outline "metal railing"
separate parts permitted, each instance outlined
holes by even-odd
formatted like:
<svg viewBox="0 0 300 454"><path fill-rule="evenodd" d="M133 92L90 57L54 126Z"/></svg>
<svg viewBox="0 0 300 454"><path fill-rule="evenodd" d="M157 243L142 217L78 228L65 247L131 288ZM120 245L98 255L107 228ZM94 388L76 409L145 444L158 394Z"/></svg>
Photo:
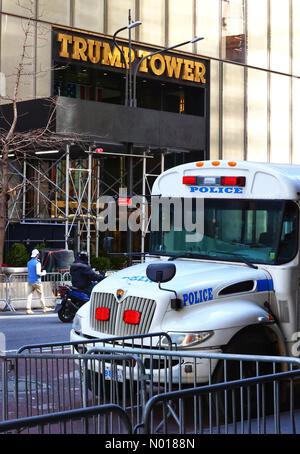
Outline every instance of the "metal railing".
<svg viewBox="0 0 300 454"><path fill-rule="evenodd" d="M101 343L92 340L85 343L80 342L47 344L23 347L17 354L0 356L0 364L2 368L2 387L0 394L0 400L2 404L2 416L4 420L30 416L86 406L114 403L120 405L130 413L132 421L136 423L141 420L142 410L146 400L146 377L144 365L140 358L133 354L127 354L124 347L121 353L103 354L99 355L92 349L101 348ZM160 344L165 335L160 333L154 333L147 336L128 336L124 338L114 338L110 344L119 348L127 346L134 347L135 342L142 344L147 342L149 346ZM165 341L171 346L171 340L167 337ZM109 339L100 341L107 345Z"/></svg>
<svg viewBox="0 0 300 454"><path fill-rule="evenodd" d="M143 410L148 402L161 396L188 391L187 396L189 404L185 403L185 394L177 396L176 402L166 398L160 406L160 415L152 411L150 432L157 433L162 429L167 419L175 433L185 433L181 431L212 433L220 431L226 433L238 424L243 434L245 421L263 421L269 417L270 405L273 416L284 411L292 415L294 423L287 430L291 433L297 433L296 409L300 404L300 359L287 357L226 354L187 350L173 351L171 340L166 333L155 333L150 335L89 340L83 341L25 346L16 355L2 358L2 401L4 419L76 408L110 403L120 405L129 416L133 426L140 426L143 422ZM277 434L279 425L272 428Z"/></svg>
<svg viewBox="0 0 300 454"><path fill-rule="evenodd" d="M34 353L53 353L58 352L63 354L73 352L75 351L82 354L87 353L90 349L98 347L100 348L109 346L109 347L122 349L127 348L134 348L137 346L143 348L144 346L152 350L156 348L162 349L164 344L165 349L169 351L174 349L175 345L168 334L163 332L158 332L154 333L150 333L142 335L119 336L115 336L86 340L36 344L26 345L20 348L17 353L21 354L25 353L29 354Z"/></svg>
<svg viewBox="0 0 300 454"><path fill-rule="evenodd" d="M131 421L136 424L141 421L142 410L146 402L145 395L146 386L144 368L139 358L133 355L41 355L34 354L30 355L13 355L0 357L0 361L2 369L2 387L1 391L2 421L49 414L56 412L67 411L79 408L113 403L118 405L130 414ZM137 372L138 381L135 387L132 379L133 375L133 368Z"/></svg>
<svg viewBox="0 0 300 454"><path fill-rule="evenodd" d="M26 433L53 434L132 434L132 427L130 419L126 412L120 406L112 404L97 406L72 410L44 415L18 419L0 423L0 433L22 433L26 430Z"/></svg>
<svg viewBox="0 0 300 454"><path fill-rule="evenodd" d="M147 434L151 434L159 432L166 434L284 434L300 434L300 410L296 410L294 406L294 393L295 381L300 381L300 369L297 370L238 380L229 382L170 392L152 397L146 404L143 417L143 424L135 427L135 432L142 430ZM285 399L280 398L280 387L285 393ZM251 399L251 390L255 390L256 398Z"/></svg>
<svg viewBox="0 0 300 454"><path fill-rule="evenodd" d="M14 308L10 305L9 298L9 291L8 276L4 274L0 274L0 302L4 304L2 308L0 310L9 310L14 311Z"/></svg>
<svg viewBox="0 0 300 454"><path fill-rule="evenodd" d="M28 290L28 273L18 273L9 275L0 274L0 302L4 303L2 310L6 310L15 311L16 303L24 302L27 300ZM47 273L42 279L43 288L45 300L49 303L54 303L57 296L59 285L66 284L70 284L70 277L69 273ZM37 298L34 294L33 297L33 305L37 299Z"/></svg>

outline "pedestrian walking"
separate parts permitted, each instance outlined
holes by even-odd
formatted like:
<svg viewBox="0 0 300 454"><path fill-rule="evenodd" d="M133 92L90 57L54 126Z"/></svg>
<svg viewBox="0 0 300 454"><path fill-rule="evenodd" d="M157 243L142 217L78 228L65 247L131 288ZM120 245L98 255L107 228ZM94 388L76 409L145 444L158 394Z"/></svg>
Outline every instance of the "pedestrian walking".
<svg viewBox="0 0 300 454"><path fill-rule="evenodd" d="M39 259L40 255L38 250L34 249L32 252L31 257L27 264L28 270L28 286L27 309L27 314L34 314L31 308L32 302L32 297L34 292L37 292L40 298L43 307L43 311L46 312L52 310L46 306L41 279L41 276L46 276L46 271L41 271L41 263Z"/></svg>

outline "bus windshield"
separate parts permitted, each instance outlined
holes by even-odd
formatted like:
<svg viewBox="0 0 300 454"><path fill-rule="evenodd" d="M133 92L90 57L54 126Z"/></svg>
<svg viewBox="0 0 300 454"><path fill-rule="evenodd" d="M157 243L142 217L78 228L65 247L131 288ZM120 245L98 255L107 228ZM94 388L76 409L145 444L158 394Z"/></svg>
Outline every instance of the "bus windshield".
<svg viewBox="0 0 300 454"><path fill-rule="evenodd" d="M298 207L296 203L289 201L263 200L236 200L204 199L204 233L199 242L187 242L188 234L184 227L180 230L174 227L174 207L170 205L170 227L169 231L158 230L151 233L151 241L150 254L176 257L203 258L215 260L237 262L247 261L252 263L271 264L278 264L290 262L296 255L298 248ZM159 218L159 225L161 225L166 212L160 208L156 214ZM193 200L192 210L196 210L196 204Z"/></svg>

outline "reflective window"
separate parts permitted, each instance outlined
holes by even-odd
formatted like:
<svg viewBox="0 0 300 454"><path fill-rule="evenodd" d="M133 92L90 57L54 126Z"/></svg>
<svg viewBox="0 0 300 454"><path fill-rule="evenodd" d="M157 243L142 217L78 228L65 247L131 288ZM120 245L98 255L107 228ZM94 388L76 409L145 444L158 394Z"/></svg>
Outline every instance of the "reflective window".
<svg viewBox="0 0 300 454"><path fill-rule="evenodd" d="M300 21L300 4L299 0L293 0L292 3L292 14L293 36L293 74L296 74L300 76L300 29L299 25Z"/></svg>
<svg viewBox="0 0 300 454"><path fill-rule="evenodd" d="M1 18L2 22L1 58L1 70L6 76L7 95L11 95L14 89L16 78L15 80L16 68L20 64L23 48L25 43L24 26L24 20L19 18L3 14ZM27 45L26 57L24 61L25 67L26 68L23 73L27 73L21 77L20 82L18 100L26 100L34 97L33 79L34 63L34 50L33 43L34 29L31 28L26 45ZM12 42L13 44L14 52L12 52Z"/></svg>
<svg viewBox="0 0 300 454"><path fill-rule="evenodd" d="M140 38L143 42L155 44L161 46L165 45L165 0L141 0L140 5L140 19L143 23L140 28Z"/></svg>
<svg viewBox="0 0 300 454"><path fill-rule="evenodd" d="M252 0L247 2L247 15L248 25L247 52L248 64L251 65L266 68L268 64L268 53L267 49L268 37L268 0Z"/></svg>
<svg viewBox="0 0 300 454"><path fill-rule="evenodd" d="M224 75L223 98L223 148L222 146L223 159L244 159L244 101L245 97L244 88L244 68L228 63L223 65Z"/></svg>
<svg viewBox="0 0 300 454"><path fill-rule="evenodd" d="M246 44L245 40L244 7L244 0L222 0L222 29L223 57L228 60L242 63L245 62L245 54Z"/></svg>
<svg viewBox="0 0 300 454"><path fill-rule="evenodd" d="M272 162L282 163L283 162L290 163L290 115L289 108L290 82L288 77L271 74L271 113L270 118L271 140L271 154L270 158Z"/></svg>
<svg viewBox="0 0 300 454"><path fill-rule="evenodd" d="M36 59L37 61L36 66L37 70L36 85L36 97L47 97L51 95L51 81L53 76L52 63L52 28L50 24L38 23L37 26L37 40Z"/></svg>
<svg viewBox="0 0 300 454"><path fill-rule="evenodd" d="M74 26L78 28L99 32L104 32L104 0L75 0L74 7Z"/></svg>
<svg viewBox="0 0 300 454"><path fill-rule="evenodd" d="M289 31L289 23L290 19L289 14L289 1L282 2L282 0L272 0L271 3L270 13L271 27L271 52L270 59L271 69L274 70L284 72L289 72L290 58Z"/></svg>
<svg viewBox="0 0 300 454"><path fill-rule="evenodd" d="M169 4L169 45L175 45L180 43L188 41L193 38L193 0L185 0L184 2L181 0L172 0ZM181 50L192 52L192 45L190 44L185 46L181 46L180 49Z"/></svg>
<svg viewBox="0 0 300 454"><path fill-rule="evenodd" d="M201 241L195 242L190 242L183 224L179 230L177 210L183 207L183 204L174 203L172 198L173 203L170 208L170 227L168 221L168 213L160 207L159 217L160 221L160 231L152 231L151 236L151 252L169 256L182 256L200 258L207 258L215 260L239 262L247 262L271 264L285 263L293 259L297 252L298 212L298 206L292 202L265 200L236 200L204 199L204 231ZM192 209L193 219L196 218L196 205L195 201Z"/></svg>
<svg viewBox="0 0 300 454"><path fill-rule="evenodd" d="M14 14L26 17L30 17L34 18L36 13L35 10L35 5L36 1L34 0L21 0L19 3L15 0L2 0L2 11L8 13Z"/></svg>
<svg viewBox="0 0 300 454"><path fill-rule="evenodd" d="M70 1L68 0L60 1L62 0L38 0L38 18L42 20L64 25L70 25Z"/></svg>
<svg viewBox="0 0 300 454"><path fill-rule="evenodd" d="M300 146L300 130L299 126L300 110L300 104L298 101L300 98L300 79L293 79L293 92L292 96L293 102L292 110L293 114L292 135L293 147L293 151L292 162L295 164L300 164L300 152L299 154Z"/></svg>
<svg viewBox="0 0 300 454"><path fill-rule="evenodd" d="M135 0L108 0L108 34L113 35L118 29L128 25L128 13L130 9L131 11L132 21L136 20L135 13ZM128 40L128 29L123 32L117 35L120 37L123 37ZM132 38L135 39L135 31L133 30L132 34Z"/></svg>
<svg viewBox="0 0 300 454"><path fill-rule="evenodd" d="M247 123L247 128L248 150L247 159L253 161L259 161L266 162L268 159L268 98L268 78L267 73L258 70L248 69L248 79L247 83L248 93L247 104L248 102Z"/></svg>
<svg viewBox="0 0 300 454"><path fill-rule="evenodd" d="M219 17L220 11L219 4L220 4L219 0L197 0L196 3L197 18L196 19L196 36L203 36L205 39L197 43L197 49L200 54L208 55L215 57L219 57L219 47L220 43L219 36L219 23L220 25Z"/></svg>

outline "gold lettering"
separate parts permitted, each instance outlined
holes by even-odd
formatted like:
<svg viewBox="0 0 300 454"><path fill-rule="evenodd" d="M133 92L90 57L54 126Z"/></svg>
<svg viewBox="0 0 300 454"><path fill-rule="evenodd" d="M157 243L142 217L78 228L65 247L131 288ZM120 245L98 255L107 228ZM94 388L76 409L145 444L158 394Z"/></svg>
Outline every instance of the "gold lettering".
<svg viewBox="0 0 300 454"><path fill-rule="evenodd" d="M103 43L103 57L101 63L105 65L121 68L123 66L121 60L121 56L120 52L117 47L114 47L113 54L109 43Z"/></svg>
<svg viewBox="0 0 300 454"><path fill-rule="evenodd" d="M61 43L61 48L59 52L59 57L65 58L69 58L70 56L68 49L68 45L72 43L72 36L67 34L59 33L57 39L57 41Z"/></svg>
<svg viewBox="0 0 300 454"><path fill-rule="evenodd" d="M162 55L158 54L158 55L153 56L150 61L150 66L152 71L155 75L160 76L165 72L166 68L166 63ZM159 66L156 65L156 62L159 62Z"/></svg>
<svg viewBox="0 0 300 454"><path fill-rule="evenodd" d="M88 61L86 53L88 45L87 46L87 41L83 38L74 36L73 39L73 50L72 59L85 61L86 63L87 59Z"/></svg>
<svg viewBox="0 0 300 454"><path fill-rule="evenodd" d="M101 56L101 50L102 44L100 41L96 41L89 39L88 40L88 56L90 61L94 64L98 64L100 60Z"/></svg>
<svg viewBox="0 0 300 454"><path fill-rule="evenodd" d="M184 80L193 81L194 81L194 75L193 71L195 66L195 62L190 60L184 60L184 72L182 77Z"/></svg>
<svg viewBox="0 0 300 454"><path fill-rule="evenodd" d="M171 57L167 55L165 57L166 62L167 70L168 77L172 78L174 77L177 79L179 79L183 62L183 59L179 58Z"/></svg>
<svg viewBox="0 0 300 454"><path fill-rule="evenodd" d="M206 84L206 77L205 79L206 72L206 68L204 64L199 62L195 62L195 77L194 81L197 82L201 82L202 84Z"/></svg>
<svg viewBox="0 0 300 454"><path fill-rule="evenodd" d="M145 58L142 63L141 63L139 67L139 71L142 72L148 73L148 62L149 60ZM151 52L145 51L140 50L138 53L138 57L141 58L145 57L151 54L149 53Z"/></svg>

